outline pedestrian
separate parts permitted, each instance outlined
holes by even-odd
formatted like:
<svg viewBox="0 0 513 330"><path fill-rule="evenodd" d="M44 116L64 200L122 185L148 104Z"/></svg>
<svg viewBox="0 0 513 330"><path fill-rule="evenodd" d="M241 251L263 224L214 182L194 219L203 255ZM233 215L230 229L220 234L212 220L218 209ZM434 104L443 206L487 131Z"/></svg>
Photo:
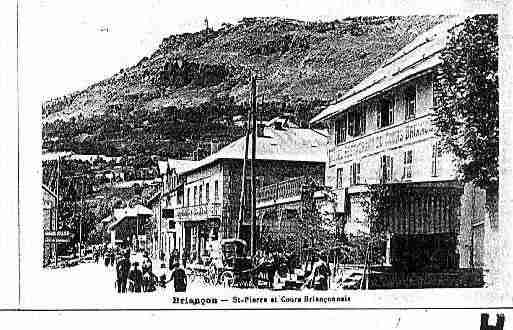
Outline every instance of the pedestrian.
<svg viewBox="0 0 513 330"><path fill-rule="evenodd" d="M173 281L174 287L175 292L186 292L187 282L187 277L186 272L184 267L177 263L176 263L172 272L170 276L170 280L168 281Z"/></svg>
<svg viewBox="0 0 513 330"><path fill-rule="evenodd" d="M171 254L170 252L169 260L169 264L168 262L169 268L169 270L172 270L175 263L176 262L179 260L178 252L177 249L174 249Z"/></svg>
<svg viewBox="0 0 513 330"><path fill-rule="evenodd" d="M104 261L105 267L108 267L110 263L110 254L108 250L107 250L104 255Z"/></svg>
<svg viewBox="0 0 513 330"><path fill-rule="evenodd" d="M158 277L159 286L163 288L167 287L166 286L167 275L166 271L166 267L165 263L162 263L160 267L160 271Z"/></svg>
<svg viewBox="0 0 513 330"><path fill-rule="evenodd" d="M128 276L129 282L129 291L132 292L141 292L142 280L142 272L139 268L138 270L139 263L134 261L133 266L133 267L130 271Z"/></svg>
<svg viewBox="0 0 513 330"><path fill-rule="evenodd" d="M114 266L115 258L116 255L114 250L112 249L110 253L110 257L109 255L110 261L110 266L112 267Z"/></svg>
<svg viewBox="0 0 513 330"><path fill-rule="evenodd" d="M146 272L152 272L152 262L150 258L149 257L147 252L144 252L143 256L142 267L141 265L143 274Z"/></svg>
<svg viewBox="0 0 513 330"><path fill-rule="evenodd" d="M314 263L312 272L313 278L313 282L314 290L328 290L328 283L331 272L326 262L327 258L325 254L321 254L317 259L319 259Z"/></svg>
<svg viewBox="0 0 513 330"><path fill-rule="evenodd" d="M118 293L124 293L126 292L126 288L128 276L130 269L130 262L129 255L130 254L126 253L125 254L118 262L116 266L117 280L117 285Z"/></svg>

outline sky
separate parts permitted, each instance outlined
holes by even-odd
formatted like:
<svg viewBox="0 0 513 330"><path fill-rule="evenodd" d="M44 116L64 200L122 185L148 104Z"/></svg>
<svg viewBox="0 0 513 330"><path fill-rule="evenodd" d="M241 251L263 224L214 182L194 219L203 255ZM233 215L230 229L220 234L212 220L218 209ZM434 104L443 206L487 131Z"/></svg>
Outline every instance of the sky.
<svg viewBox="0 0 513 330"><path fill-rule="evenodd" d="M166 0L145 0L139 1L123 0L89 0L85 1L53 0L22 1L20 7L20 49L22 62L27 57L37 62L38 76L45 78L38 91L43 99L60 96L73 91L82 89L93 83L112 75L122 68L136 64L142 57L150 55L158 46L162 39L171 34L196 31L203 28L206 16L211 27L218 28L224 22L235 23L243 17L254 16L278 16L308 20L330 20L350 16L373 15L443 14L460 12L462 8L472 8L472 1L482 2L482 0L467 0L455 1L437 0L412 2L408 0L362 0L328 1L273 0L245 1L229 0L207 1L188 0L182 1Z"/></svg>

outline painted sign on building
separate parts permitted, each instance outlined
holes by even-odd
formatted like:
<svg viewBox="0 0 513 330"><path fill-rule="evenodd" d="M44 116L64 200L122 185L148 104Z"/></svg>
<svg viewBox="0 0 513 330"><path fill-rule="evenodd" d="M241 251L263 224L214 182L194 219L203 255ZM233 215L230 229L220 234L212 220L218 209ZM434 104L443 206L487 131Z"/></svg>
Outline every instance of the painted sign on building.
<svg viewBox="0 0 513 330"><path fill-rule="evenodd" d="M337 147L331 148L328 153L330 164L334 162L343 162L348 161L357 157L362 157L376 153L402 145L420 141L433 135L434 129L432 125L430 116L427 115L413 120L406 124L401 124L392 128L372 134L362 138L351 141Z"/></svg>

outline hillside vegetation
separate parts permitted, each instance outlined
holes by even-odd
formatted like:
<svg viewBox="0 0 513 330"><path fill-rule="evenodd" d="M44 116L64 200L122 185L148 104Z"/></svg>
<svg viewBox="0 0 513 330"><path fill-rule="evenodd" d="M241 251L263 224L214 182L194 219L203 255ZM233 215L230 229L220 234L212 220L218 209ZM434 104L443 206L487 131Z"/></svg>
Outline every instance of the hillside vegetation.
<svg viewBox="0 0 513 330"><path fill-rule="evenodd" d="M155 154L168 157L187 157L198 147L206 154L206 143L212 141L224 144L243 134L242 129L233 125L232 116L245 114L249 105L248 79L251 72L258 72L259 117L266 120L280 113L290 113L301 126L306 126L310 118L372 72L388 58L418 35L444 20L444 16L409 16L405 17L373 17L351 18L329 22L308 22L279 18L245 18L235 25L225 24L218 30L211 29L166 37L151 56L143 58L134 66L122 69L118 73L83 90L43 103L43 147L47 150L72 150L79 153L128 154Z"/></svg>

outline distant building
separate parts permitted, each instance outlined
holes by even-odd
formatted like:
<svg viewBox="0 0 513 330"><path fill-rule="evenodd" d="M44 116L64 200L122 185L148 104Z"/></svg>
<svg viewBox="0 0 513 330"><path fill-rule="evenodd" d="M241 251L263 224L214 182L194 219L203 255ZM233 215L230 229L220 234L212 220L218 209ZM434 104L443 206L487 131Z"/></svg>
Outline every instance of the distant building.
<svg viewBox="0 0 513 330"><path fill-rule="evenodd" d="M162 180L161 188L158 199L152 198L149 203L153 210L153 218L155 233L153 236L153 254L157 257L162 249L167 259L174 249L178 249L178 245L175 222L175 209L183 206L183 191L185 179L182 173L186 168L195 164L197 162L190 160L169 159L165 161L158 161L158 165L159 175Z"/></svg>
<svg viewBox="0 0 513 330"><path fill-rule="evenodd" d="M108 224L108 231L110 234L110 242L111 246L131 246L133 249L138 250L146 249L146 232L148 219L153 215L152 210L149 209L141 205L137 205L131 208L115 209L113 210L113 214L101 221Z"/></svg>
<svg viewBox="0 0 513 330"><path fill-rule="evenodd" d="M53 230L57 230L57 211L56 207L57 201L57 195L47 186L43 184L42 187L43 194L42 198L43 206L43 235L44 239L43 244L43 267L45 267L53 261L55 257L55 244L48 240L46 235L44 235L45 232Z"/></svg>

